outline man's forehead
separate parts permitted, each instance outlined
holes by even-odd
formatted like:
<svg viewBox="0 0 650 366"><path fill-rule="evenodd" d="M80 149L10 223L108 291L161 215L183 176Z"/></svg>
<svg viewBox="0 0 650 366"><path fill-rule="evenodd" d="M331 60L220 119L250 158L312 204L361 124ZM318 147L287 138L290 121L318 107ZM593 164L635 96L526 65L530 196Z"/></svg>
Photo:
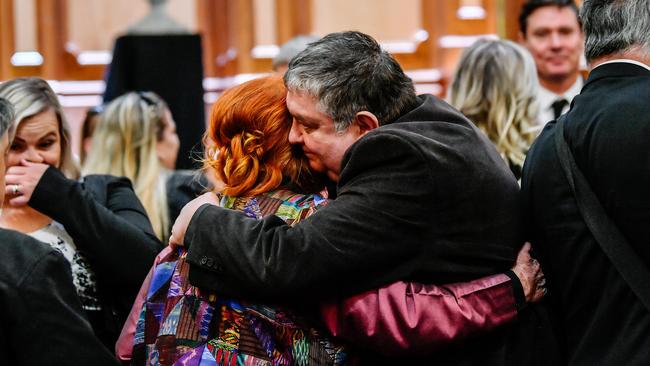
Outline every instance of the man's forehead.
<svg viewBox="0 0 650 366"><path fill-rule="evenodd" d="M545 28L549 28L556 25L569 26L580 29L578 17L573 8L566 6L548 5L550 6L544 6L536 9L527 17L527 30L530 31L534 29Z"/></svg>
<svg viewBox="0 0 650 366"><path fill-rule="evenodd" d="M296 114L303 115L319 111L318 104L318 100L312 95L307 92L301 91L291 91L291 90L287 92L287 96L286 100L287 106L291 114L295 116Z"/></svg>
<svg viewBox="0 0 650 366"><path fill-rule="evenodd" d="M291 115L299 121L297 122L324 126L331 125L333 129L335 125L333 120L327 113L322 110L321 105L316 97L308 93L294 92L288 92L287 97L287 106Z"/></svg>
<svg viewBox="0 0 650 366"><path fill-rule="evenodd" d="M287 91L287 99L298 100L308 100L311 102L317 102L317 98L312 94L307 91L298 89L290 89L288 90Z"/></svg>

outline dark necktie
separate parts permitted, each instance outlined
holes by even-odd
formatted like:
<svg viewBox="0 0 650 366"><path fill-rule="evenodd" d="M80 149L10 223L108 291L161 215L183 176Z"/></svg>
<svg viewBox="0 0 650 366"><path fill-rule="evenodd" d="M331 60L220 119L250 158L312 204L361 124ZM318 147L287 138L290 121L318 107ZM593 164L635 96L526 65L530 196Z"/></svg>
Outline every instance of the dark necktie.
<svg viewBox="0 0 650 366"><path fill-rule="evenodd" d="M563 107L569 103L566 99L559 99L554 102L553 102L551 106L553 110L554 114L554 119L556 120L561 116Z"/></svg>

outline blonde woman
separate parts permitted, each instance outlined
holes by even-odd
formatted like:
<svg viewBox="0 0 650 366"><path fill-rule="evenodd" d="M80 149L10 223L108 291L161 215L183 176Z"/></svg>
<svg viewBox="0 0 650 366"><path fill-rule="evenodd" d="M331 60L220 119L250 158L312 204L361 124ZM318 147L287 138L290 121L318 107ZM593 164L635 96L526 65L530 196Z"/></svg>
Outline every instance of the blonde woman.
<svg viewBox="0 0 650 366"><path fill-rule="evenodd" d="M8 81L0 85L0 96L13 104L16 112L14 136L7 153L6 188L0 227L28 234L60 251L70 264L73 282L85 313L97 335L109 349L117 338L117 334L151 262L162 247L155 236L144 210L127 179L103 175L86 176L80 182L77 168L72 157L70 142L70 130L56 95L45 81L35 78L22 78Z"/></svg>
<svg viewBox="0 0 650 366"><path fill-rule="evenodd" d="M170 230L170 223L174 220L181 208L203 190L205 183L189 172L173 171L180 144L176 131L176 126L170 111L165 102L153 92L131 92L116 99L107 105L93 134L93 143L84 163L83 170L84 174L108 174L128 177L133 183L135 191L146 210L158 239L166 241Z"/></svg>
<svg viewBox="0 0 650 366"><path fill-rule="evenodd" d="M451 104L476 124L490 139L518 179L521 177L521 170L527 151L540 130L534 126L537 113L536 96L538 92L538 80L534 61L529 53L519 45L507 40L479 40L463 52L450 89L448 99Z"/></svg>

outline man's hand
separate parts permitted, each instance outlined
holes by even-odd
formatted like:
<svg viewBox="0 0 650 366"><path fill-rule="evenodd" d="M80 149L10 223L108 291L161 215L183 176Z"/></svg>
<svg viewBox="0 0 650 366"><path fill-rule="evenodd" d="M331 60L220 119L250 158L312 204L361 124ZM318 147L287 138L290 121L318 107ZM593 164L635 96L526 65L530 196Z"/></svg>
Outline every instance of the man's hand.
<svg viewBox="0 0 650 366"><path fill-rule="evenodd" d="M527 242L520 250L517 257L515 265L512 269L519 279L522 285L526 301L529 302L537 302L541 300L546 293L545 280L544 274L538 261L530 256L530 251L531 245Z"/></svg>
<svg viewBox="0 0 650 366"><path fill-rule="evenodd" d="M5 179L5 195L10 197L9 204L13 206L22 206L27 205L38 183L45 172L49 167L49 165L40 163L33 163L22 159L20 165L9 167L6 172Z"/></svg>
<svg viewBox="0 0 650 366"><path fill-rule="evenodd" d="M193 216L198 209L200 207L204 204L220 205L215 193L211 192L207 192L196 198L184 206L173 225L171 234L169 240L169 245L173 247L184 245L183 241L186 231Z"/></svg>

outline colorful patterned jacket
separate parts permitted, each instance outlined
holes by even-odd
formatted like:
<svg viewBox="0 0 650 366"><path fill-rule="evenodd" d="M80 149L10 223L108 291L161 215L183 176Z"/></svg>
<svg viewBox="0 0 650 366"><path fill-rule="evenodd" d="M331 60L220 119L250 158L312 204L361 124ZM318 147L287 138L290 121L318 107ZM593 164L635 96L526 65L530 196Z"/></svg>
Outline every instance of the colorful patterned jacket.
<svg viewBox="0 0 650 366"><path fill-rule="evenodd" d="M291 312L278 307L270 307L222 297L217 294L198 289L189 284L185 250L180 248L176 251L166 249L158 259L147 284L147 291L139 310L135 305L132 314L136 311L139 315L132 339L132 355L131 364L137 365L342 365L347 357L344 347L333 342L326 336ZM242 211L251 217L258 218L273 214L292 224L304 219L327 201L321 197L314 195L298 195L283 189L259 196L244 198L223 197L220 202L221 206Z"/></svg>

